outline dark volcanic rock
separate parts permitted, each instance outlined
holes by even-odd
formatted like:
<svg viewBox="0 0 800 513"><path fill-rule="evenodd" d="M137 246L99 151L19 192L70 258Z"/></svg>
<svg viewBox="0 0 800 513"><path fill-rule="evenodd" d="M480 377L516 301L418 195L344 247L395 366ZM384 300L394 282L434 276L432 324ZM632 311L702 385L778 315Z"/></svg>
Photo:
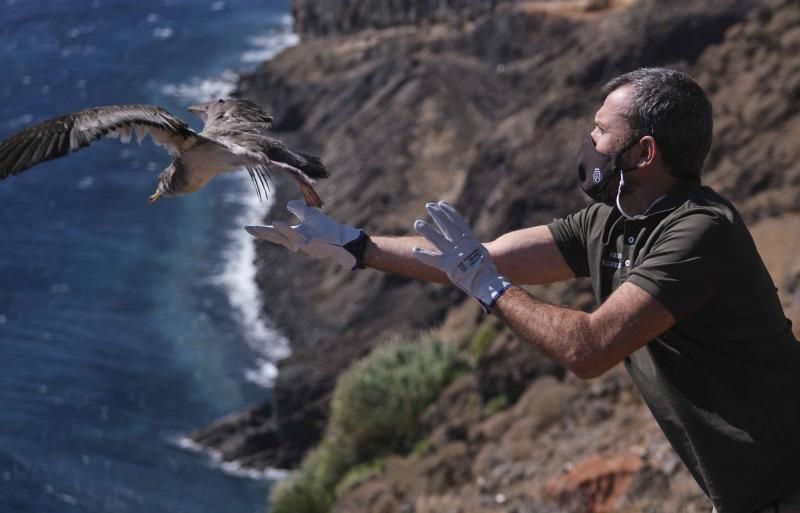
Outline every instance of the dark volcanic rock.
<svg viewBox="0 0 800 513"><path fill-rule="evenodd" d="M503 396L513 403L535 379L547 375L563 378L565 371L560 366L536 351L529 342L524 341L508 330L497 339L489 350L479 359L475 371L482 398L486 401L498 396Z"/></svg>
<svg viewBox="0 0 800 513"><path fill-rule="evenodd" d="M223 461L237 461L246 467L262 470L268 467L275 468L284 468L293 464L296 458L294 454L287 455L282 446L272 414L272 406L269 403L229 415L218 420L206 427L189 434L188 438L205 448L216 452Z"/></svg>
<svg viewBox="0 0 800 513"><path fill-rule="evenodd" d="M511 0L296 0L292 3L296 31L305 36L318 36L336 34L347 34L370 28L377 29L403 25L418 25L424 23L467 21L492 11L497 4Z"/></svg>
<svg viewBox="0 0 800 513"><path fill-rule="evenodd" d="M718 190L736 202L747 222L800 209L800 147L797 143L800 135L800 61L800 5L787 0L768 1L752 12L745 22L729 29L724 43L704 53L697 65L697 78L708 88L715 111L715 140L708 163L707 181Z"/></svg>

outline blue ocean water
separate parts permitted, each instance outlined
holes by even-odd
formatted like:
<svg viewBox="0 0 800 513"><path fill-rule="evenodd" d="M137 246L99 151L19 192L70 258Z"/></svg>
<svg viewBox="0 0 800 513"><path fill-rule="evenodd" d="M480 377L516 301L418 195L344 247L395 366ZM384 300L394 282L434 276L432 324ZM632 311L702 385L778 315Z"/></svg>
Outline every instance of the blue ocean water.
<svg viewBox="0 0 800 513"><path fill-rule="evenodd" d="M253 246L240 226L261 219L269 203L259 203L244 172L218 178L199 194L147 204L146 199L170 157L147 139L141 145L107 141L0 182L0 513L179 513L251 513L265 511L270 480L241 477L220 469L209 457L178 447L180 436L224 414L269 399L270 362L286 353L285 343L260 317L261 303L253 284ZM292 40L287 0L0 0L0 139L30 123L90 106L123 103L159 104L199 128L184 107L194 102L229 94L237 71L249 68Z"/></svg>

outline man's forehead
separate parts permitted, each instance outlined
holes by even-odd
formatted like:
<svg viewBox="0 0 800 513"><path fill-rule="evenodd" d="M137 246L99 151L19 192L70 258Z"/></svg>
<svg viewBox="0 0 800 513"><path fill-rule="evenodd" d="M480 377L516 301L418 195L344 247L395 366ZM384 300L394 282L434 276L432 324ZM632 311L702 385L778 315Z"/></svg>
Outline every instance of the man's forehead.
<svg viewBox="0 0 800 513"><path fill-rule="evenodd" d="M627 120L626 116L633 96L634 90L634 86L630 84L618 88L609 93L600 109L596 112L595 119L596 123L607 126L623 124L627 125Z"/></svg>

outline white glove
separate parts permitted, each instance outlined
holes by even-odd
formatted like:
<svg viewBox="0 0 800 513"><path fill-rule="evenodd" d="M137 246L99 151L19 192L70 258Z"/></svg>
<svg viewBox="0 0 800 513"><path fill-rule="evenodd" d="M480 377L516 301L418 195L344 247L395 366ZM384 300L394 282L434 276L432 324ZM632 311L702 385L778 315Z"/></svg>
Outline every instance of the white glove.
<svg viewBox="0 0 800 513"><path fill-rule="evenodd" d="M360 264L359 259L363 254L363 247L359 251L355 249L356 243L363 241L368 236L361 230L337 223L323 213L320 209L308 206L305 202L298 200L288 201L287 209L295 215L301 222L297 225L292 226L280 221L276 221L270 226L246 226L245 228L252 236L285 246L292 251L301 251L315 258L328 258L347 269L353 269Z"/></svg>
<svg viewBox="0 0 800 513"><path fill-rule="evenodd" d="M425 208L440 230L421 220L416 220L414 228L439 250L439 254L416 246L413 251L416 257L425 264L445 272L452 283L479 301L487 313L497 300L512 284L499 273L487 250L475 237L465 221L448 202L428 203Z"/></svg>

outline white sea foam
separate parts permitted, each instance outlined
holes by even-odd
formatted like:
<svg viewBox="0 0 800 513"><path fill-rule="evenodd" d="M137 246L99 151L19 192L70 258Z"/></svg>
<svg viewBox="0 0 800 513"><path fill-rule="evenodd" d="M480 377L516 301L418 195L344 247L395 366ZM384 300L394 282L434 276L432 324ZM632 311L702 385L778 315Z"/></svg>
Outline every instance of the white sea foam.
<svg viewBox="0 0 800 513"><path fill-rule="evenodd" d="M241 61L248 64L259 63L272 58L278 53L284 49L296 45L299 41L299 36L287 28L267 36L261 36L250 38L249 42L254 48L242 54Z"/></svg>
<svg viewBox="0 0 800 513"><path fill-rule="evenodd" d="M91 188L94 184L94 179L91 175L87 175L80 179L77 183L77 188L80 190L85 190Z"/></svg>
<svg viewBox="0 0 800 513"><path fill-rule="evenodd" d="M231 179L239 180L242 189L236 194L228 195L224 200L239 203L242 207L225 252L225 264L223 272L213 279L227 290L229 303L237 312L240 324L244 328L246 343L261 356L255 362L255 368L246 369L244 375L247 380L264 387L272 387L278 372L274 363L290 354L289 341L272 326L262 314L265 305L256 284L255 240L241 228L259 219L273 206L271 198L262 203L252 191L246 173L241 172L227 175ZM292 16L284 16L279 29L268 35L251 38L248 43L258 48L252 52L261 52L259 61L271 58L281 50L298 43L298 38L291 33ZM241 61L252 62L245 59L249 52L245 52Z"/></svg>
<svg viewBox="0 0 800 513"><path fill-rule="evenodd" d="M290 354L289 341L270 325L261 314L264 304L256 284L255 241L242 227L255 219L259 219L264 210L269 210L273 204L269 199L262 204L252 192L244 172L228 174L229 177L238 177L243 191L225 196L226 201L240 204L243 208L235 221L236 228L229 235L228 243L224 252L225 265L223 271L211 280L226 289L230 305L234 309L245 334L246 343L261 356L256 360L257 368L244 370L246 379L261 386L269 387L273 385L277 370L274 363Z"/></svg>
<svg viewBox="0 0 800 513"><path fill-rule="evenodd" d="M232 70L225 70L221 76L211 77L195 77L187 82L176 84L167 84L161 87L161 93L188 102L201 102L230 97L236 87L240 75ZM247 41L251 48L241 54L239 60L250 67L272 58L281 51L299 43L299 37L291 31L293 20L290 15L281 16L279 25L265 34L251 37ZM220 8L224 8L223 2Z"/></svg>
<svg viewBox="0 0 800 513"><path fill-rule="evenodd" d="M31 123L34 118L32 114L25 114L9 120L5 123L6 127L10 129L15 129L20 127Z"/></svg>
<svg viewBox="0 0 800 513"><path fill-rule="evenodd" d="M278 373L277 368L273 362L259 357L256 361L256 369L247 369L244 375L247 380L260 386L267 388L273 385ZM288 344L287 346L287 354L288 352Z"/></svg>
<svg viewBox="0 0 800 513"><path fill-rule="evenodd" d="M237 461L219 463L219 467L226 473L239 477L243 477L256 480L263 480L276 481L285 479L289 475L288 471L282 469L266 468L262 470L244 468Z"/></svg>
<svg viewBox="0 0 800 513"><path fill-rule="evenodd" d="M290 354L289 341L276 330L262 315L264 304L256 284L255 241L241 228L261 218L271 206L270 200L262 204L252 192L247 174L243 172L233 172L217 178L240 181L240 190L225 197L226 201L241 204L240 214L235 221L235 227L230 234L224 255L225 264L221 273L211 278L212 282L223 288L245 334L246 343L259 355L253 368L244 370L245 379L263 387L271 387L277 375L276 362ZM239 76L236 72L228 70L220 76L212 78L195 77L185 84L168 84L162 87L162 93L188 103L200 102L229 97L235 89ZM251 47L240 56L240 62L252 64L272 58L282 50L298 43L299 39L292 31L292 16L283 16L278 27L266 34L247 39Z"/></svg>
<svg viewBox="0 0 800 513"><path fill-rule="evenodd" d="M229 70L222 73L222 75L214 78L204 78L196 77L192 79L187 83L177 84L167 84L163 86L161 90L163 94L176 98L182 101L190 103L210 101L220 98L229 98L235 89L239 76L238 74Z"/></svg>
<svg viewBox="0 0 800 513"><path fill-rule="evenodd" d="M261 470L242 467L241 464L235 461L224 461L220 452L203 446L186 437L181 437L170 441L181 448L194 452L205 454L210 458L214 466L231 475L256 480L262 480L277 481L285 479L289 475L289 471L283 469L271 468L266 468Z"/></svg>
<svg viewBox="0 0 800 513"><path fill-rule="evenodd" d="M170 27L155 27L152 33L154 38L159 39L168 39L174 35L174 30Z"/></svg>

